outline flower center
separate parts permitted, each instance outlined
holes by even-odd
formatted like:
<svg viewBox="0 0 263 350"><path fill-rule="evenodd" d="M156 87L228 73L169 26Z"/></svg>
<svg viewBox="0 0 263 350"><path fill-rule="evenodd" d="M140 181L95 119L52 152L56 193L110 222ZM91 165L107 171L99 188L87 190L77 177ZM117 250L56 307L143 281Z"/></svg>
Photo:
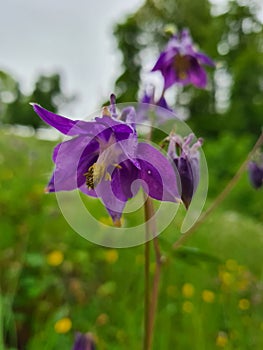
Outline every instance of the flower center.
<svg viewBox="0 0 263 350"><path fill-rule="evenodd" d="M183 80L186 79L188 70L189 70L190 66L190 62L187 56L183 56L179 54L175 56L174 61L174 68L178 77Z"/></svg>
<svg viewBox="0 0 263 350"><path fill-rule="evenodd" d="M111 178L110 174L106 171L106 168L104 164L100 164L97 162L90 166L88 170L84 175L86 178L86 184L89 190L90 189L94 189L103 179L107 180L111 180Z"/></svg>
<svg viewBox="0 0 263 350"><path fill-rule="evenodd" d="M89 189L93 189L103 180L107 181L111 181L111 174L106 170L111 166L121 169L121 167L118 163L118 159L121 151L117 144L115 140L114 136L111 136L109 140L106 144L101 141L100 146L100 150L101 152L96 162L89 167L87 172L83 174L86 178L86 184Z"/></svg>

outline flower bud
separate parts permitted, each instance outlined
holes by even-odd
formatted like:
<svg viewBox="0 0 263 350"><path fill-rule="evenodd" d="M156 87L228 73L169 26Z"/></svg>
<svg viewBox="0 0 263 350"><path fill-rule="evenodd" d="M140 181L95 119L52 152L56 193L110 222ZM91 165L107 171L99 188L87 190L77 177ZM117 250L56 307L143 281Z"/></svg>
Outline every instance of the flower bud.
<svg viewBox="0 0 263 350"><path fill-rule="evenodd" d="M89 333L83 334L79 332L77 334L76 332L75 340L73 348L73 350L96 350L95 343L91 334Z"/></svg>
<svg viewBox="0 0 263 350"><path fill-rule="evenodd" d="M259 165L256 161L250 161L248 165L249 178L252 185L255 189L259 189L262 186L263 182L263 164Z"/></svg>

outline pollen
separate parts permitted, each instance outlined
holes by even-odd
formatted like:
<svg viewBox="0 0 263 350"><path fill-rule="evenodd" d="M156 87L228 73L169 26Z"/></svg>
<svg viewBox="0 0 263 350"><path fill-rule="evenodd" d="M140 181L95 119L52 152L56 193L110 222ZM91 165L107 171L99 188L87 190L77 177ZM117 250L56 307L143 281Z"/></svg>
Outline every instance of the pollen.
<svg viewBox="0 0 263 350"><path fill-rule="evenodd" d="M95 163L91 166L90 166L88 170L84 175L86 178L86 184L88 188L89 189L93 189L101 182L104 177L107 179L105 180L110 180L109 175L106 171L105 166L101 164Z"/></svg>

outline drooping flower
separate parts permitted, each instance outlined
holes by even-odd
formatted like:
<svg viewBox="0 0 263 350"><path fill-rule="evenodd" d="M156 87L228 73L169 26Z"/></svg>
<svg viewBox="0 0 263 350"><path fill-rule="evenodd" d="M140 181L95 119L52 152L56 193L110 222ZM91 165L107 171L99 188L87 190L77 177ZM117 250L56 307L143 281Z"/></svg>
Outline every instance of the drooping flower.
<svg viewBox="0 0 263 350"><path fill-rule="evenodd" d="M263 183L263 161L257 160L258 161L254 160L249 162L248 167L249 178L252 185L255 189L258 189L262 187Z"/></svg>
<svg viewBox="0 0 263 350"><path fill-rule="evenodd" d="M202 146L203 140L198 138L197 142L191 145L195 134L190 134L186 137L182 138L181 136L175 134L171 134L169 138L168 154L173 161L178 171L179 176L181 184L181 198L186 208L188 208L199 183L200 175L200 155L198 149Z"/></svg>
<svg viewBox="0 0 263 350"><path fill-rule="evenodd" d="M206 72L202 66L204 65L214 66L214 62L206 55L196 50L193 44L189 31L185 29L179 34L172 37L169 41L164 51L160 55L152 70L153 71L159 71L162 73L164 80L164 90L176 83L179 83L183 85L192 84L199 88L205 88L207 83L207 77Z"/></svg>
<svg viewBox="0 0 263 350"><path fill-rule="evenodd" d="M115 226L120 226L120 219L127 200L135 195L141 185L151 198L159 200L177 201L178 193L176 179L172 166L161 152L149 144L143 142L139 143L135 127L135 111L133 107L124 108L118 119L115 104L115 98L111 97L112 104L109 109L105 107L102 112L102 116L89 121L72 120L53 113L34 103L33 108L42 120L66 135L75 137L61 143L54 148L53 158L55 169L47 187L47 192L70 191L78 188L87 195L100 198L111 216Z"/></svg>
<svg viewBox="0 0 263 350"><path fill-rule="evenodd" d="M155 89L152 87L147 90L145 90L143 95L138 105L137 115L136 122L139 123L150 120L151 118L152 107L154 107L154 112L156 120L152 121L155 123L161 124L170 119L175 118L175 115L173 110L168 104L163 94L157 99L155 97Z"/></svg>
<svg viewBox="0 0 263 350"><path fill-rule="evenodd" d="M94 340L91 334L89 333L83 334L78 332L75 336L75 340L74 345L72 350L94 350L96 349Z"/></svg>

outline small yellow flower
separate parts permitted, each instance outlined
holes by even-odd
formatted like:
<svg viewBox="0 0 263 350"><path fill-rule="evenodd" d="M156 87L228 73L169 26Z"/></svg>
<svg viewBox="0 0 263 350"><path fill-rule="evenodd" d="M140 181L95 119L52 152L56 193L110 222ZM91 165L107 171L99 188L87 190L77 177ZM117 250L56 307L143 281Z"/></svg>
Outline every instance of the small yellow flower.
<svg viewBox="0 0 263 350"><path fill-rule="evenodd" d="M234 271L238 270L239 265L238 264L236 260L232 259L228 259L225 264L227 269L231 271Z"/></svg>
<svg viewBox="0 0 263 350"><path fill-rule="evenodd" d="M202 298L204 302L209 303L213 303L215 299L215 293L209 290L203 290L202 294Z"/></svg>
<svg viewBox="0 0 263 350"><path fill-rule="evenodd" d="M248 310L250 307L250 301L248 299L242 298L244 299L240 299L238 305L239 309L241 309L243 311Z"/></svg>
<svg viewBox="0 0 263 350"><path fill-rule="evenodd" d="M189 283L185 283L182 288L182 293L185 298L191 298L194 294L195 290L193 285Z"/></svg>
<svg viewBox="0 0 263 350"><path fill-rule="evenodd" d="M54 328L56 332L56 333L63 334L69 332L72 327L72 321L68 318L67 317L59 320L55 323Z"/></svg>
<svg viewBox="0 0 263 350"><path fill-rule="evenodd" d="M221 331L220 331L217 336L216 341L216 345L219 347L225 347L227 345L228 341L228 337L226 333Z"/></svg>
<svg viewBox="0 0 263 350"><path fill-rule="evenodd" d="M119 254L118 256L118 251L115 249L109 249L105 251L104 254L105 261L109 263L109 264L113 264L118 260Z"/></svg>
<svg viewBox="0 0 263 350"><path fill-rule="evenodd" d="M232 285L234 281L234 277L231 273L227 272L222 272L220 275L222 281L224 285L228 286Z"/></svg>
<svg viewBox="0 0 263 350"><path fill-rule="evenodd" d="M47 255L47 263L51 266L58 266L62 263L64 259L64 255L61 251L57 250L55 250L51 252Z"/></svg>
<svg viewBox="0 0 263 350"><path fill-rule="evenodd" d="M249 287L250 283L249 280L244 278L237 282L237 286L238 290L242 291L246 291Z"/></svg>
<svg viewBox="0 0 263 350"><path fill-rule="evenodd" d="M192 313L192 312L194 308L193 304L191 303L193 302L188 301L184 301L186 302L183 302L182 308L183 312L188 313Z"/></svg>
<svg viewBox="0 0 263 350"><path fill-rule="evenodd" d="M96 323L100 326L102 326L108 323L109 319L109 316L105 313L100 314L97 318L96 321Z"/></svg>

